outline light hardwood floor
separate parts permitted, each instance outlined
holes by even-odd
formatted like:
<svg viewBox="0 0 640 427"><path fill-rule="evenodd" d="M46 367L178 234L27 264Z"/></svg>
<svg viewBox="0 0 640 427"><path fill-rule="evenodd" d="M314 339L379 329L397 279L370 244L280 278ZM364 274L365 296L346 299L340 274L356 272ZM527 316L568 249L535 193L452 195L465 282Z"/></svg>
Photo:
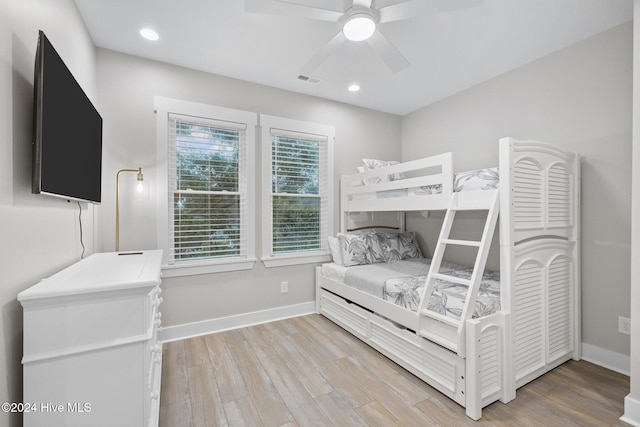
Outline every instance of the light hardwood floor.
<svg viewBox="0 0 640 427"><path fill-rule="evenodd" d="M570 361L518 390L516 399L507 405L497 402L484 409L482 420L475 422L466 417L464 409L322 316L311 315L165 344L163 351L160 427L199 426L427 426L626 426L618 419L623 411L623 399L629 391L628 377L583 361Z"/></svg>

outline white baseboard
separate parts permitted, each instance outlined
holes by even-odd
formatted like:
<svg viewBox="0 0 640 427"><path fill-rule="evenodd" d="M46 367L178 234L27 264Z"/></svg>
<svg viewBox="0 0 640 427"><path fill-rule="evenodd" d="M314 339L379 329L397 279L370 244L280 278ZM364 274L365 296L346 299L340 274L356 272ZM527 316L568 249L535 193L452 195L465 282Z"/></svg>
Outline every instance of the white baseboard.
<svg viewBox="0 0 640 427"><path fill-rule="evenodd" d="M624 409L624 413L620 420L637 427L640 427L640 401L637 400L630 397L630 395L625 396Z"/></svg>
<svg viewBox="0 0 640 427"><path fill-rule="evenodd" d="M309 302L254 312L207 320L174 326L164 327L159 331L159 341L163 343L205 335L274 321L315 313L315 302Z"/></svg>
<svg viewBox="0 0 640 427"><path fill-rule="evenodd" d="M622 354L605 349L586 343L582 343L582 359L595 364L628 376L630 375L630 356Z"/></svg>

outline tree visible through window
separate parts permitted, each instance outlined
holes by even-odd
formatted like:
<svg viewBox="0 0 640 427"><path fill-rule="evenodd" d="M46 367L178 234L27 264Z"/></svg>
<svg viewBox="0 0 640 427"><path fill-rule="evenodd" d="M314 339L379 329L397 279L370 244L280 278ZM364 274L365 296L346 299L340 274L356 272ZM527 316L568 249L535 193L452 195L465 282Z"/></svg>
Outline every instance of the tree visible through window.
<svg viewBox="0 0 640 427"><path fill-rule="evenodd" d="M173 256L176 260L228 257L238 257L242 251L241 230L241 202L242 194L239 183L242 130L202 124L200 120L193 122L179 117L175 121L175 176L173 194Z"/></svg>
<svg viewBox="0 0 640 427"><path fill-rule="evenodd" d="M319 177L320 149L318 141L299 139L273 135L272 140L272 177L273 241L273 254L307 251L317 251L321 249L321 198L319 190Z"/></svg>
<svg viewBox="0 0 640 427"><path fill-rule="evenodd" d="M333 234L332 208L333 204L333 163L332 159L335 130L333 126L261 114L259 118L263 145L262 150L262 185L263 227L262 239L263 251L262 262L268 267L324 262L330 259L326 236Z"/></svg>
<svg viewBox="0 0 640 427"><path fill-rule="evenodd" d="M157 96L153 98L156 118L158 165L157 172L158 203L157 228L158 247L163 250L163 269L166 277L177 277L186 275L245 270L252 269L256 261L255 234L255 170L256 130L258 114L251 112Z"/></svg>

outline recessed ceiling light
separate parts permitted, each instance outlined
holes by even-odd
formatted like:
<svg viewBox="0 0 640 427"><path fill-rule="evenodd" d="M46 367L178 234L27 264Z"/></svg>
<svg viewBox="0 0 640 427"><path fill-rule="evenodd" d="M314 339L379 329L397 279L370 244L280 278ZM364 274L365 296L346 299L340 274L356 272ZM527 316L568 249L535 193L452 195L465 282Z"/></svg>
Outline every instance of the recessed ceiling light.
<svg viewBox="0 0 640 427"><path fill-rule="evenodd" d="M343 33L348 40L355 41L362 41L366 40L372 36L376 28L375 22L372 16L367 13L356 13L351 16L343 26Z"/></svg>
<svg viewBox="0 0 640 427"><path fill-rule="evenodd" d="M158 33L154 30L150 28L146 27L139 30L139 34L144 38L151 41L156 41L160 38Z"/></svg>
<svg viewBox="0 0 640 427"><path fill-rule="evenodd" d="M348 89L351 92L356 92L360 90L360 86L359 85L354 83L349 86Z"/></svg>

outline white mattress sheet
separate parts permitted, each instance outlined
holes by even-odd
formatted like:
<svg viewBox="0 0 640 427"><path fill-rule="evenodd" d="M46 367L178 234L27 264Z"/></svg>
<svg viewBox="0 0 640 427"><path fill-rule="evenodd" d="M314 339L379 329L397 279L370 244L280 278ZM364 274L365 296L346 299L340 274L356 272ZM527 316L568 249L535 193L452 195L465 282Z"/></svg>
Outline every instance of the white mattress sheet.
<svg viewBox="0 0 640 427"><path fill-rule="evenodd" d="M321 266L322 275L330 279L340 282L344 283L345 279L346 272L349 267L341 266L335 263L328 263Z"/></svg>

